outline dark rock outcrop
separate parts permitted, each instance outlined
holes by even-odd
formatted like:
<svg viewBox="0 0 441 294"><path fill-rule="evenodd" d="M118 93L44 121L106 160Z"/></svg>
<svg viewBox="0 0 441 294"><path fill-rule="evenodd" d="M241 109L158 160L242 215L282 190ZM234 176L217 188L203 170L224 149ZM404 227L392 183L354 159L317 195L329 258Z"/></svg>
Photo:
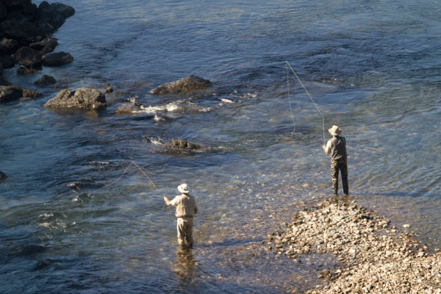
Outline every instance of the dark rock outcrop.
<svg viewBox="0 0 441 294"><path fill-rule="evenodd" d="M74 15L75 11L72 7L59 3L50 4L44 0L38 7L29 0L0 0L0 62L3 68L12 68L17 62L24 67L17 71L21 74L28 74L33 72L41 66L43 56L53 51L58 44L57 40L52 38L52 34L65 22L66 18ZM9 84L0 77L0 84L4 85ZM64 59L62 62L66 63L68 59Z"/></svg>
<svg viewBox="0 0 441 294"><path fill-rule="evenodd" d="M44 56L42 62L44 66L60 66L62 65L71 63L74 59L71 55L71 54L63 52L58 52L54 53L51 53Z"/></svg>
<svg viewBox="0 0 441 294"><path fill-rule="evenodd" d="M7 178L6 174L4 174L4 173L0 171L0 181L1 181ZM1 5L1 1L0 3Z"/></svg>
<svg viewBox="0 0 441 294"><path fill-rule="evenodd" d="M56 83L56 79L51 76L47 75L43 75L42 77L34 82L34 85L39 86L43 86L52 85Z"/></svg>
<svg viewBox="0 0 441 294"><path fill-rule="evenodd" d="M14 55L16 62L23 66L29 68L27 69L33 68L37 68L41 67L42 61L42 55L38 52L29 47L22 47Z"/></svg>
<svg viewBox="0 0 441 294"><path fill-rule="evenodd" d="M35 98L42 95L41 93L31 90L23 89L19 87L12 85L8 85L10 86L0 86L0 103L5 103L18 100L22 98L26 98L30 99Z"/></svg>
<svg viewBox="0 0 441 294"><path fill-rule="evenodd" d="M5 56L5 55L9 55L15 53L20 47L19 43L15 40L11 39L3 38L0 43L0 55Z"/></svg>
<svg viewBox="0 0 441 294"><path fill-rule="evenodd" d="M95 89L87 88L80 88L75 90L68 90L66 89L62 91L55 97L50 100L44 105L46 108L59 109L71 109L90 110L103 108L107 106L105 96L104 94Z"/></svg>
<svg viewBox="0 0 441 294"><path fill-rule="evenodd" d="M23 89L20 88L15 86L0 86L0 103L5 103L17 100L23 97Z"/></svg>
<svg viewBox="0 0 441 294"><path fill-rule="evenodd" d="M206 80L197 76L191 75L181 79L177 81L164 84L157 87L149 91L149 93L154 94L175 94L189 92L191 91L205 89L211 87L212 83L208 80Z"/></svg>
<svg viewBox="0 0 441 294"><path fill-rule="evenodd" d="M172 140L165 143L164 146L168 148L183 150L197 150L202 148L202 147L196 144L191 143L185 140L179 139L175 140Z"/></svg>
<svg viewBox="0 0 441 294"><path fill-rule="evenodd" d="M57 39L50 36L39 42L36 42L32 43L28 46L37 51L39 51L40 54L44 55L54 51L56 47L58 44Z"/></svg>

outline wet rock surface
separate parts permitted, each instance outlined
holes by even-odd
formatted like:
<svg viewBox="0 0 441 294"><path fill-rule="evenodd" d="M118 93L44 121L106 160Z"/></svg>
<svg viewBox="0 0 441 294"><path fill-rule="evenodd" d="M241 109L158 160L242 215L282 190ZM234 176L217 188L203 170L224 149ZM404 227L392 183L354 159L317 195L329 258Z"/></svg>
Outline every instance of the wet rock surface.
<svg viewBox="0 0 441 294"><path fill-rule="evenodd" d="M14 101L18 100L22 98L26 98L30 99L35 98L42 95L41 94L41 93L31 90L23 89L13 85L9 86L0 86L0 103L5 103Z"/></svg>
<svg viewBox="0 0 441 294"><path fill-rule="evenodd" d="M70 90L66 89L61 91L57 96L48 101L44 106L47 108L56 109L69 109L90 110L99 109L103 108L107 106L105 96L104 94L95 89L87 88L81 88L74 90Z"/></svg>
<svg viewBox="0 0 441 294"><path fill-rule="evenodd" d="M173 94L189 92L191 91L205 89L211 87L212 83L210 81L194 75L189 76L181 79L177 81L172 82L161 85L149 91L149 93L154 94Z"/></svg>
<svg viewBox="0 0 441 294"><path fill-rule="evenodd" d="M74 59L71 54L64 52L57 52L55 53L51 53L44 56L42 60L42 64L45 66L59 66L73 62Z"/></svg>
<svg viewBox="0 0 441 294"><path fill-rule="evenodd" d="M6 174L1 171L0 172L0 181L1 181L7 178Z"/></svg>
<svg viewBox="0 0 441 294"><path fill-rule="evenodd" d="M194 144L185 140L179 139L175 140L171 140L165 143L164 146L164 147L169 148L183 150L197 150L202 148L200 145Z"/></svg>
<svg viewBox="0 0 441 294"><path fill-rule="evenodd" d="M306 256L317 254L327 254L335 256L339 262L338 266L318 272L318 278L323 279L326 283L306 292L311 294L328 293L441 293L441 257L439 253L427 254L428 247L413 239L412 235L399 231L396 227L391 225L389 220L359 206L355 202L335 204L331 201L325 200L320 202L315 206L300 212L293 216L292 221L286 230L279 229L278 231L268 235L268 249L295 261Z"/></svg>
<svg viewBox="0 0 441 294"><path fill-rule="evenodd" d="M58 56L54 61L53 55L51 58L44 56L53 51L58 44L57 40L52 38L52 34L63 24L68 17L72 16L75 12L74 8L64 4L58 3L49 4L45 1L41 2L39 6L33 4L31 0L16 0L12 1L0 1L0 62L3 68L12 68L17 63L23 66L16 71L20 74L26 75L38 72L44 60L50 66L55 66L72 62L73 58L70 54L66 53L62 56ZM8 85L9 83L0 74L0 85Z"/></svg>
<svg viewBox="0 0 441 294"><path fill-rule="evenodd" d="M42 77L34 82L34 85L39 86L46 86L55 84L56 82L55 78L51 76L47 75L43 75Z"/></svg>

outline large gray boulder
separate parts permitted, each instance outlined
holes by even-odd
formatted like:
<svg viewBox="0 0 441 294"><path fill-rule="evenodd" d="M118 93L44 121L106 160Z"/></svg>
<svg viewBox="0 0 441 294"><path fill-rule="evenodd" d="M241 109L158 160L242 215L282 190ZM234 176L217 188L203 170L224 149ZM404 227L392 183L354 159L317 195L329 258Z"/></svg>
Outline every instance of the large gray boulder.
<svg viewBox="0 0 441 294"><path fill-rule="evenodd" d="M181 79L177 81L172 82L161 85L149 91L149 93L154 94L173 94L189 92L191 91L205 89L211 87L212 83L208 80L206 80L197 76L191 75Z"/></svg>
<svg viewBox="0 0 441 294"><path fill-rule="evenodd" d="M103 108L107 106L105 96L104 94L95 89L87 88L81 88L74 90L70 90L66 89L61 91L57 96L48 101L44 106L47 108L58 109L73 109L88 110L99 109Z"/></svg>

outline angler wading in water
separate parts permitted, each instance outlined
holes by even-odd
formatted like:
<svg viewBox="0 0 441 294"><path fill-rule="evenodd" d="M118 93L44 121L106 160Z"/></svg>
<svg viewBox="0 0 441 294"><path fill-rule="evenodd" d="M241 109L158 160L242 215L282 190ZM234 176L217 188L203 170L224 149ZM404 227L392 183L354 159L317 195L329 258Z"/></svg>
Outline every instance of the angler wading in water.
<svg viewBox="0 0 441 294"><path fill-rule="evenodd" d="M330 154L331 160L331 171L334 197L338 197L338 176L340 171L342 179L344 195L345 197L349 197L348 172L347 163L346 140L345 138L340 136L341 135L341 131L338 126L333 125L333 127L327 131L334 137L328 141L326 145L323 146L324 151L326 154Z"/></svg>
<svg viewBox="0 0 441 294"><path fill-rule="evenodd" d="M183 194L176 196L171 202L165 195L164 198L165 204L168 206L172 205L176 206L177 228L177 236L179 245L187 245L192 247L193 241L192 235L193 223L193 216L198 212L198 208L196 204L195 198L190 194L190 189L187 184L181 184L177 189Z"/></svg>

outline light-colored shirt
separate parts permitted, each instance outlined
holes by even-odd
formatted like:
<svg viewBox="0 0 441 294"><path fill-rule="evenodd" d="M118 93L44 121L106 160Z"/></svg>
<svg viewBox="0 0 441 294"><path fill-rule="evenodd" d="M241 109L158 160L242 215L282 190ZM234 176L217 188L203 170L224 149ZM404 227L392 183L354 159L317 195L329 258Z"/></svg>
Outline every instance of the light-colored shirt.
<svg viewBox="0 0 441 294"><path fill-rule="evenodd" d="M183 194L176 196L172 201L171 199L170 205L176 206L176 214L175 212L176 217L192 217L198 212L198 208L196 204L195 198L192 195L188 194Z"/></svg>

